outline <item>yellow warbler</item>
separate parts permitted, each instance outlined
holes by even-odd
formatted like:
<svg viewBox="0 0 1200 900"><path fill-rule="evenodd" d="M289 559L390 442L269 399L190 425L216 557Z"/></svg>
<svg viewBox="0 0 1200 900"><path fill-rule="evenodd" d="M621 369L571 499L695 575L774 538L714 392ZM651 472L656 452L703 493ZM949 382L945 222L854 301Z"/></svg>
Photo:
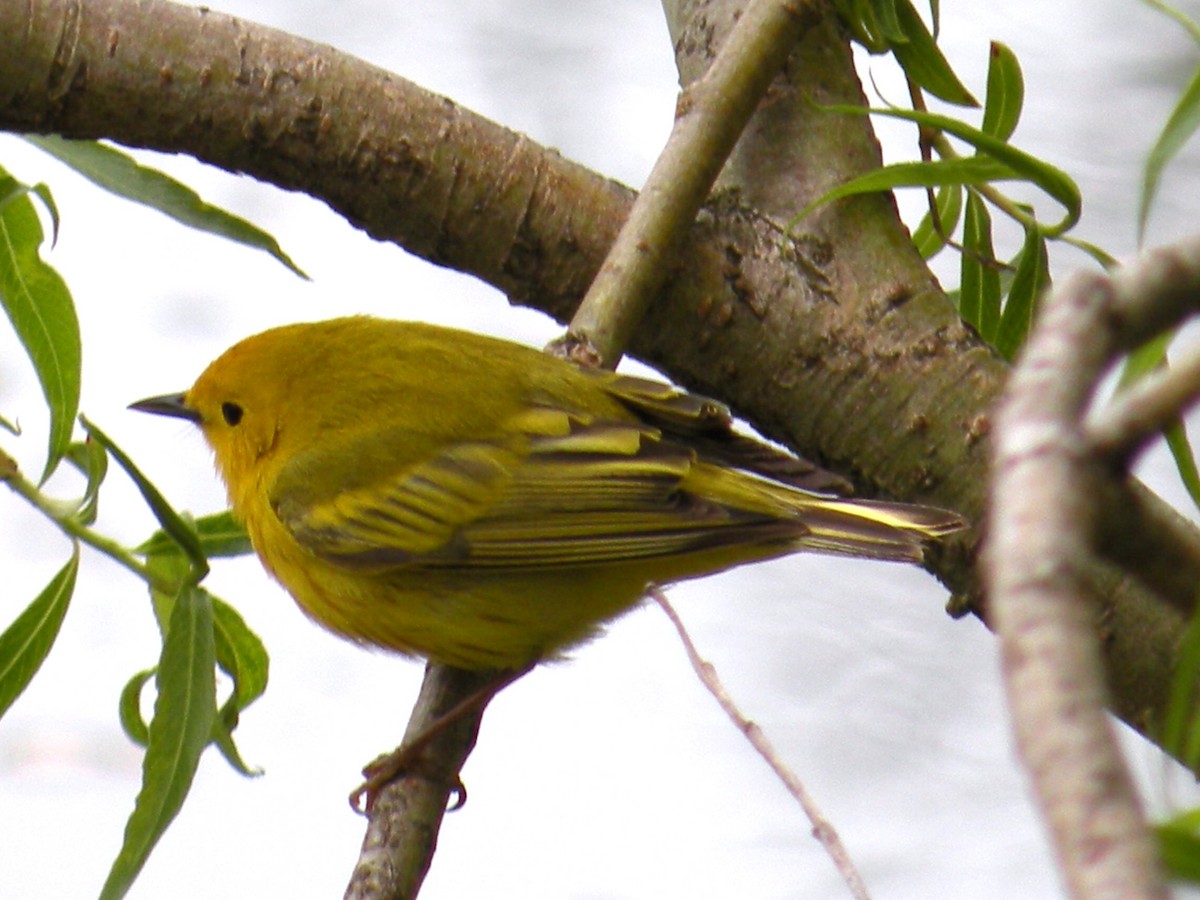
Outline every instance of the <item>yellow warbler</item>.
<svg viewBox="0 0 1200 900"><path fill-rule="evenodd" d="M920 561L925 542L963 526L955 514L931 507L831 497L802 490L751 470L774 451L731 434L724 407L662 384L603 371L591 371L510 342L425 324L352 317L276 328L241 341L213 362L186 393L141 400L134 409L186 418L198 424L214 452L217 469L263 563L316 622L347 638L469 669L522 668L588 638L606 621L636 605L648 588L806 549L886 560Z"/></svg>

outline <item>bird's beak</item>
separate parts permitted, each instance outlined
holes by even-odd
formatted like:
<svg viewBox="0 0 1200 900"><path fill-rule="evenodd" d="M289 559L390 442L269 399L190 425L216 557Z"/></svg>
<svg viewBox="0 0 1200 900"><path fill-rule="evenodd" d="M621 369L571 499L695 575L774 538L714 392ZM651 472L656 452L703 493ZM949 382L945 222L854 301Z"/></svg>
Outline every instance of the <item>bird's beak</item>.
<svg viewBox="0 0 1200 900"><path fill-rule="evenodd" d="M199 412L186 404L186 393L175 393L147 398L136 402L129 405L129 409L150 413L186 419L198 424L201 420Z"/></svg>

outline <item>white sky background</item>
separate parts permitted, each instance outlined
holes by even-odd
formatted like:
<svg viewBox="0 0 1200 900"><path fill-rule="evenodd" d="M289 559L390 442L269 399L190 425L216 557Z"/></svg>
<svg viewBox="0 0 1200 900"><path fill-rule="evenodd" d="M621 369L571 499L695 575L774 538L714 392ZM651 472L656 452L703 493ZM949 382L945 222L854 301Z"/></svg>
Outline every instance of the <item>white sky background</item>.
<svg viewBox="0 0 1200 900"><path fill-rule="evenodd" d="M951 622L942 611L945 591L919 569L807 556L727 573L670 592L703 652L822 805L878 898L1048 896L1058 889L1010 747L992 639L976 621ZM845 895L803 816L693 678L666 618L648 607L625 618L568 664L541 668L494 702L464 776L471 800L445 823L426 898L827 898ZM206 514L225 504L202 442L189 426L125 411L132 399L187 387L205 364L235 340L275 324L361 312L442 322L541 346L558 328L538 314L511 308L494 290L364 237L318 202L174 158L154 159L204 195L267 228L314 280L303 284L266 256L188 231L149 212L107 197L13 138L3 137L0 163L26 182L48 181L64 216L59 245L49 256L76 293L85 345L84 411L126 448L180 507ZM207 585L240 609L272 653L271 686L237 731L245 758L268 773L248 781L207 752L185 808L154 854L130 897L340 897L357 852L364 824L345 804L363 763L398 742L420 679L421 665L354 648L312 626L251 559L217 566ZM667 134L676 95L669 43L657 3L628 0L572 4L546 0L299 3L280 0L217 0L212 7L325 41L426 86L628 184L641 184ZM125 572L88 552L62 635L37 679L0 724L0 897L39 899L95 895L117 850L140 778L140 757L116 723L117 693L134 671L154 664L159 643L145 593ZM1026 116L1014 139L1071 172L1085 191L1084 236L1123 256L1133 253L1138 165L1197 57L1180 30L1136 2L1060 2L1048 21L1039 3L944 3L942 45L980 97L989 38L1014 47L1027 73ZM67 543L13 498L0 494L0 622L8 622L66 560ZM39 390L12 336L0 327L0 414L21 419L27 436L0 441L31 472L39 471L45 431ZM1169 170L1151 236L1163 241L1193 228L1200 179L1194 150ZM134 544L154 527L129 485L114 471L104 493L102 526ZM1180 792L1183 778L1165 778L1157 756L1131 741L1133 763L1156 798ZM1151 484L1182 505L1181 492L1159 453L1148 462ZM911 130L881 124L890 157L911 154ZM870 69L890 98L905 96L886 63Z"/></svg>

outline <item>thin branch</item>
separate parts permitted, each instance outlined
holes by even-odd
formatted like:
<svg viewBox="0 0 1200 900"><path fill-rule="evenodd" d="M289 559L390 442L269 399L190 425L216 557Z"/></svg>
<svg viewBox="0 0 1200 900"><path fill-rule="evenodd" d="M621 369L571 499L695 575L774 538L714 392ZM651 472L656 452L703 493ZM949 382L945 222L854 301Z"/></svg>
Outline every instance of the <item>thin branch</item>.
<svg viewBox="0 0 1200 900"><path fill-rule="evenodd" d="M12 491L40 513L68 537L75 539L100 552L128 570L154 589L166 593L173 593L178 590L178 584L165 579L148 567L124 546L117 541L97 532L78 519L76 505L62 503L48 497L20 473L15 461L4 452L0 450L0 482L7 484Z"/></svg>
<svg viewBox="0 0 1200 900"><path fill-rule="evenodd" d="M570 324L568 342L579 342L596 353L600 364L614 367L665 281L703 202L763 95L806 27L814 21L807 0L751 0L708 71L684 89L678 100L675 125L668 140L618 236Z"/></svg>
<svg viewBox="0 0 1200 900"><path fill-rule="evenodd" d="M1178 421L1180 416L1200 398L1200 348L1192 347L1185 351L1166 368L1151 373L1118 395L1088 423L1088 441L1091 453L1114 462L1121 467L1167 427Z"/></svg>
<svg viewBox="0 0 1200 900"><path fill-rule="evenodd" d="M480 705L437 733L401 777L381 787L371 804L361 852L345 895L346 900L409 900L416 897L431 863L441 822L452 794L464 791L458 773L474 745L486 703ZM429 665L405 734L405 744L419 740L465 698L474 695L495 678L495 672L470 672L446 666Z"/></svg>
<svg viewBox="0 0 1200 900"><path fill-rule="evenodd" d="M685 626L665 594L658 587L651 587L649 594L665 613L675 627L691 664L701 682L717 701L729 719L767 763L789 792L800 805L811 823L813 836L822 844L856 900L869 900L866 885L845 848L834 826L824 815L802 783L781 758L759 726L744 716L720 680L713 665L701 657Z"/></svg>

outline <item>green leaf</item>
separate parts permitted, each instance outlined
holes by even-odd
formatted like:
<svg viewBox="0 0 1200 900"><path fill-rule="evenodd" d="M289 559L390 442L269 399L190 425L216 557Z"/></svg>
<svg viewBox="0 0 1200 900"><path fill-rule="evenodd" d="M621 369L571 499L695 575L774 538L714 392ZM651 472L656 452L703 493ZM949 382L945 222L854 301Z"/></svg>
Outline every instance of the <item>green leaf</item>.
<svg viewBox="0 0 1200 900"><path fill-rule="evenodd" d="M1200 126L1200 68L1197 68L1164 126L1148 156L1144 167L1138 214L1138 244L1143 240L1150 211L1158 190L1163 170Z"/></svg>
<svg viewBox="0 0 1200 900"><path fill-rule="evenodd" d="M978 102L960 81L940 50L920 16L908 0L897 0L895 10L898 23L907 40L903 43L894 43L891 49L908 77L934 95L950 103L962 106L978 107Z"/></svg>
<svg viewBox="0 0 1200 900"><path fill-rule="evenodd" d="M1000 316L1001 302L1001 289L999 265L995 258L992 239L992 221L985 202L974 191L968 191L963 234L963 249L961 265L959 311L964 320L971 324L986 342L994 344Z"/></svg>
<svg viewBox="0 0 1200 900"><path fill-rule="evenodd" d="M1180 824L1171 822L1160 825L1155 829L1159 847L1160 858L1171 879L1185 882L1200 883L1200 835L1194 820Z"/></svg>
<svg viewBox="0 0 1200 900"><path fill-rule="evenodd" d="M192 526L199 539L200 548L206 558L248 555L253 550L246 532L230 511L219 512L192 521ZM143 555L153 555L177 547L176 542L163 531L157 531L133 551Z"/></svg>
<svg viewBox="0 0 1200 900"><path fill-rule="evenodd" d="M1197 763L1195 743L1198 732L1197 723L1197 686L1200 675L1200 618L1193 617L1182 637L1171 680L1170 690L1163 720L1158 735L1165 750L1190 765Z"/></svg>
<svg viewBox="0 0 1200 900"><path fill-rule="evenodd" d="M82 524L89 525L94 524L98 510L99 489L107 473L107 454L104 449L98 442L90 439L82 442L73 442L68 449L66 458L86 477L85 491L79 502L76 517Z"/></svg>
<svg viewBox="0 0 1200 900"><path fill-rule="evenodd" d="M148 585L154 613L161 633L165 636L174 607L180 586L192 582L192 567L187 556L183 553L177 544L172 544L169 550L146 556L146 568L152 578ZM173 585L173 589L165 590L161 589L155 585Z"/></svg>
<svg viewBox="0 0 1200 900"><path fill-rule="evenodd" d="M1176 333L1172 330L1157 335L1130 353L1123 364L1117 387L1119 391L1153 371L1167 365L1167 349ZM1164 430L1164 436L1183 484L1193 502L1200 509L1200 473L1188 435L1181 422L1177 421Z"/></svg>
<svg viewBox="0 0 1200 900"><path fill-rule="evenodd" d="M1126 387L1153 371L1157 370L1166 363L1168 347L1174 336L1174 331L1167 331L1157 335L1140 346L1130 353L1124 362L1117 386L1118 390Z"/></svg>
<svg viewBox="0 0 1200 900"><path fill-rule="evenodd" d="M266 688L268 680L269 658L261 639L248 627L239 613L230 605L214 597L213 601L216 648L216 657L221 669L234 680L234 692L239 710L244 710L262 695Z"/></svg>
<svg viewBox="0 0 1200 900"><path fill-rule="evenodd" d="M1164 435L1182 482L1194 504L1200 509L1200 470L1198 470L1194 451L1182 422L1176 421L1164 430Z"/></svg>
<svg viewBox="0 0 1200 900"><path fill-rule="evenodd" d="M937 191L934 205L937 215L936 226L932 213L927 212L913 233L912 238L914 245L924 259L930 259L944 247L949 236L953 234L962 212L963 202L963 194L961 186L956 183L943 186Z"/></svg>
<svg viewBox="0 0 1200 900"><path fill-rule="evenodd" d="M1111 271L1119 267L1119 260L1095 244L1066 234L1058 239L1082 251L1093 258L1103 269Z"/></svg>
<svg viewBox="0 0 1200 900"><path fill-rule="evenodd" d="M898 12L898 0L871 0L869 6L873 28L873 32L889 45L897 43L906 42L908 38L902 26Z"/></svg>
<svg viewBox="0 0 1200 900"><path fill-rule="evenodd" d="M219 236L268 253L302 278L308 278L281 248L273 237L245 220L202 200L192 189L163 173L140 164L130 156L112 147L91 141L68 140L54 135L31 135L24 135L28 142L58 159L98 186L118 196L152 208L192 228Z"/></svg>
<svg viewBox="0 0 1200 900"><path fill-rule="evenodd" d="M909 187L929 188L956 185L977 185L999 180L1020 178L1010 167L986 157L971 157L928 161L896 163L870 171L832 189L800 211L789 223L789 227L823 204L854 195L879 192Z"/></svg>
<svg viewBox="0 0 1200 900"><path fill-rule="evenodd" d="M1145 4L1157 10L1172 19L1185 30L1195 43L1200 44L1200 24L1175 7L1160 0L1142 0Z"/></svg>
<svg viewBox="0 0 1200 900"><path fill-rule="evenodd" d="M18 183L4 170L0 168L0 301L36 371L50 414L48 454L41 482L49 477L68 448L79 402L82 353L78 322L70 292L60 275L40 258L40 248L44 241L44 231L27 189Z"/></svg>
<svg viewBox="0 0 1200 900"><path fill-rule="evenodd" d="M79 559L78 545L75 545L70 559L35 599L0 636L0 718L29 684L49 652L59 632L74 589Z"/></svg>
<svg viewBox="0 0 1200 900"><path fill-rule="evenodd" d="M1012 361L1023 344L1032 326L1042 294L1050 285L1047 250L1045 237L1037 226L1026 228L1026 239L1024 243L997 331L995 346L1005 359Z"/></svg>
<svg viewBox="0 0 1200 900"><path fill-rule="evenodd" d="M1019 121L1024 99L1024 85L1022 72L1016 56L1006 45L993 41L990 46L989 66L987 80L987 91L981 128L983 132L1001 141L1007 141L1014 131Z"/></svg>
<svg viewBox="0 0 1200 900"><path fill-rule="evenodd" d="M262 774L262 769L248 765L242 757L234 740L233 733L239 723L241 712L258 699L265 691L268 675L268 656L260 638L249 629L237 611L217 598L213 597L217 664L233 681L233 692L221 707L215 720L211 740L218 748L228 763L241 774L248 777L256 777Z"/></svg>
<svg viewBox="0 0 1200 900"><path fill-rule="evenodd" d="M147 860L152 849L180 809L189 790L203 749L208 743L216 713L212 603L206 592L196 587L185 587L177 598L163 645L156 678L157 692L153 718L148 729L149 742L144 756L142 786L125 829L124 841L101 892L101 900L113 900L124 896Z"/></svg>
<svg viewBox="0 0 1200 900"><path fill-rule="evenodd" d="M194 581L199 582L208 571L208 564L195 531L170 505L156 488L140 471L128 456L101 430L84 417L80 420L88 434L102 445L133 481L162 527L175 541L193 563Z"/></svg>
<svg viewBox="0 0 1200 900"><path fill-rule="evenodd" d="M873 0L834 0L834 6L843 23L849 30L854 40L873 54L881 54L888 50L891 42L887 36L881 34L881 28L876 18ZM897 38L903 40L903 35L899 34Z"/></svg>
<svg viewBox="0 0 1200 900"><path fill-rule="evenodd" d="M931 129L944 131L972 145L981 155L972 159L994 165L996 174L984 178L986 167L976 172L968 167L964 172L963 184L977 184L986 181L1021 179L1035 184L1065 208L1066 214L1062 221L1053 226L1039 226L1046 237L1058 237L1077 223L1081 211L1082 201L1078 186L1065 172L979 130L948 116L902 109L865 108L851 105L835 105L820 108L829 111L857 115L877 114L907 120ZM833 195L831 191L804 209L796 218L801 218ZM939 166L953 162L967 162L971 160L943 160L935 162L904 164L909 165ZM930 182L928 177L921 182L925 187L932 183L945 183L946 179Z"/></svg>
<svg viewBox="0 0 1200 900"><path fill-rule="evenodd" d="M32 194L38 197L42 202L51 218L52 230L51 245L56 244L59 230L60 220L59 212L51 191L47 185L43 183L31 186L20 183L10 176L5 175L0 181L0 212L4 209L9 203Z"/></svg>
<svg viewBox="0 0 1200 900"><path fill-rule="evenodd" d="M140 746L145 747L149 741L149 727L142 716L141 707L141 696L145 686L156 674L157 668L152 668L137 673L127 682L120 695L119 704L119 717L123 730L132 741Z"/></svg>

